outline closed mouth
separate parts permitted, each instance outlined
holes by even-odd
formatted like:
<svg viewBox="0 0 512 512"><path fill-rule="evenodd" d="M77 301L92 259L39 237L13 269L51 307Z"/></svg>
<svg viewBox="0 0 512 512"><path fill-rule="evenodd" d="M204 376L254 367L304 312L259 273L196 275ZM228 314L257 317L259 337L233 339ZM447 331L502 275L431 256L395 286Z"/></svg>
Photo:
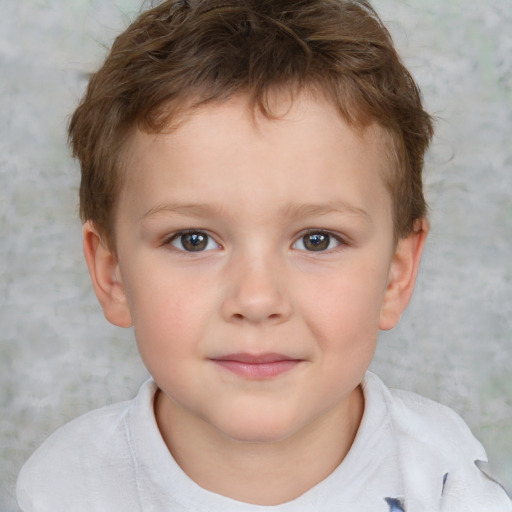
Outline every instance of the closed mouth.
<svg viewBox="0 0 512 512"><path fill-rule="evenodd" d="M264 364L273 363L281 361L297 361L297 359L277 353L256 354L242 353L236 354L231 354L212 359L218 361L230 361L249 364Z"/></svg>
<svg viewBox="0 0 512 512"><path fill-rule="evenodd" d="M242 377L252 379L265 379L272 378L287 372L295 367L303 361L301 359L297 359L281 354L276 353L258 354L238 353L240 354L231 354L211 359L211 360L222 368Z"/></svg>

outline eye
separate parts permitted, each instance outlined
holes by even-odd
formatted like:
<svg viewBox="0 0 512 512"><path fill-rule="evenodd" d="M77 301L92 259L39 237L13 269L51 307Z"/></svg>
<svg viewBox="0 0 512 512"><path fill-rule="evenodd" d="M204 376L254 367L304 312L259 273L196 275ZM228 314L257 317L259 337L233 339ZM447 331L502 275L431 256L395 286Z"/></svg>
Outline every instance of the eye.
<svg viewBox="0 0 512 512"><path fill-rule="evenodd" d="M295 242L292 247L295 249L318 252L325 251L336 248L342 243L339 238L330 233L323 231L310 231Z"/></svg>
<svg viewBox="0 0 512 512"><path fill-rule="evenodd" d="M181 232L174 235L168 243L177 249L188 252L198 252L220 248L219 245L206 233L202 231L189 231L187 232Z"/></svg>

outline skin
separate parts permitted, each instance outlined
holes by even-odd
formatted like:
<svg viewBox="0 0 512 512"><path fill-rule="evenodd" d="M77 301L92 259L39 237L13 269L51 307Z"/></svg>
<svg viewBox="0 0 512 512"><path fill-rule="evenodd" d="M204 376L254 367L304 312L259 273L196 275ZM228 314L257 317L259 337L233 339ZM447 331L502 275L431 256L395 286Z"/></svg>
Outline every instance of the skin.
<svg viewBox="0 0 512 512"><path fill-rule="evenodd" d="M358 132L342 119L330 103L303 93L278 120L270 120L250 109L244 96L206 106L190 115L177 129L165 134L148 134L137 131L130 142L126 180L115 216L115 255L90 221L84 225L84 249L94 287L108 321L123 327L133 326L141 357L160 389L155 402L155 415L165 443L182 469L202 487L235 499L262 505L273 505L294 499L330 474L341 462L352 445L365 404L360 385L374 353L379 329L391 329L398 321L411 296L428 227L426 220L419 220L413 233L394 244L391 199L383 180L391 165L382 155L385 136L376 124ZM276 354L291 362L267 376L267 367L238 365L238 374L221 362L231 354ZM191 252L182 244L192 239L182 231L191 229L205 240L204 250ZM320 236L329 243L314 252L311 243Z"/></svg>

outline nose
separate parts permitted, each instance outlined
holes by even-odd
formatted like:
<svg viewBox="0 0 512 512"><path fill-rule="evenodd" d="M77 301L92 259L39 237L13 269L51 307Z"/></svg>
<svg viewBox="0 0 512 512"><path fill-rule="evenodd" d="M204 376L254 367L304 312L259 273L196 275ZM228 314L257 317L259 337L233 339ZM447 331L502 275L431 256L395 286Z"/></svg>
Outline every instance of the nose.
<svg viewBox="0 0 512 512"><path fill-rule="evenodd" d="M231 263L228 273L226 291L222 305L222 315L225 320L231 322L245 322L251 324L260 324L267 323L278 324L287 320L291 314L291 302L286 288L282 269L275 262L271 262L269 258L240 258L240 260Z"/></svg>

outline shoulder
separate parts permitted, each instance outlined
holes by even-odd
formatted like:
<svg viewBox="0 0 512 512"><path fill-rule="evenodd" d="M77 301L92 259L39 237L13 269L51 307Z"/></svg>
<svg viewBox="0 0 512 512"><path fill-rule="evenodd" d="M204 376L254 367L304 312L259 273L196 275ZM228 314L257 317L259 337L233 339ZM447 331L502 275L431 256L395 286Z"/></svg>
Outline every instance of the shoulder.
<svg viewBox="0 0 512 512"><path fill-rule="evenodd" d="M464 420L452 409L444 405L414 393L395 389L391 389L390 394L392 398L390 410L395 428L400 430L405 436L433 449L442 448L444 454L451 458L465 455L479 459L486 459L486 453L481 443L477 440Z"/></svg>
<svg viewBox="0 0 512 512"><path fill-rule="evenodd" d="M94 504L90 503L91 489L97 496L119 492L120 496L111 498L125 500L115 481L134 482L134 468L128 425L128 417L132 413L134 400L118 403L92 411L74 420L60 428L47 439L26 462L19 474L17 485L17 496L19 505L24 512L53 510L95 510ZM141 389L140 394L144 387L148 387L149 381Z"/></svg>
<svg viewBox="0 0 512 512"><path fill-rule="evenodd" d="M512 512L512 502L500 484L491 477L488 468L486 452L462 418L453 410L441 404L411 392L389 389L374 375L369 373L365 379L366 393L371 394L371 400L379 399L384 402L387 412L388 435L397 446L396 451L405 485L410 493L409 501L425 502L427 496L437 496L436 500L441 504L441 510L456 511L468 510Z"/></svg>
<svg viewBox="0 0 512 512"><path fill-rule="evenodd" d="M486 458L485 451L462 418L454 411L446 406L412 392L388 388L374 373L368 372L364 382L365 394L372 402L379 401L384 403L390 427L395 435L403 442L416 443L425 449L441 450L445 456L465 453L476 458Z"/></svg>

